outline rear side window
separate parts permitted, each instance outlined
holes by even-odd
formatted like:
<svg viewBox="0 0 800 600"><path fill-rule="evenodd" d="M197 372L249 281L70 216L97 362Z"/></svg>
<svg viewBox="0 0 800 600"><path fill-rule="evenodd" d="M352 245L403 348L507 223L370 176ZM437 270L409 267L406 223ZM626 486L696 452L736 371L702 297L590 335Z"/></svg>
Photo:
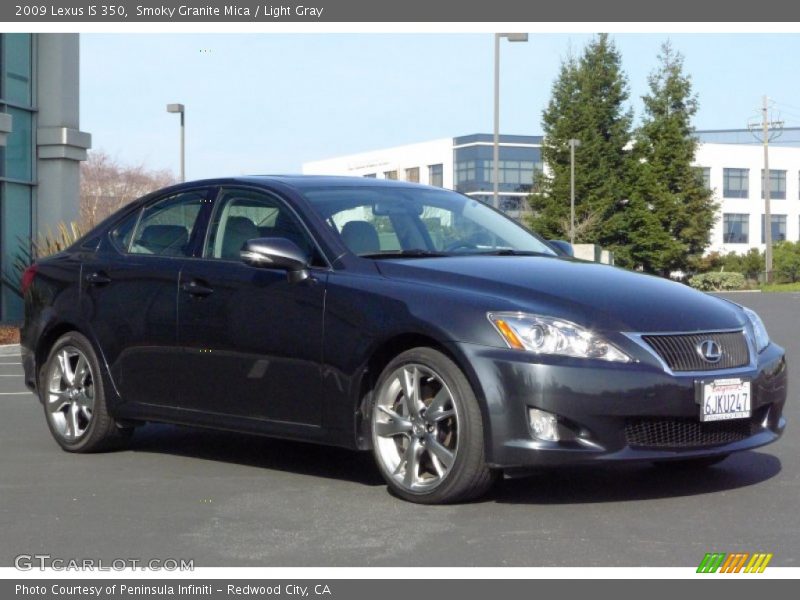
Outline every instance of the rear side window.
<svg viewBox="0 0 800 600"><path fill-rule="evenodd" d="M135 254L181 257L191 256L199 216L208 196L208 190L196 190L181 193L168 197L145 208L137 222L138 213L125 220L112 234L116 243L130 253Z"/></svg>

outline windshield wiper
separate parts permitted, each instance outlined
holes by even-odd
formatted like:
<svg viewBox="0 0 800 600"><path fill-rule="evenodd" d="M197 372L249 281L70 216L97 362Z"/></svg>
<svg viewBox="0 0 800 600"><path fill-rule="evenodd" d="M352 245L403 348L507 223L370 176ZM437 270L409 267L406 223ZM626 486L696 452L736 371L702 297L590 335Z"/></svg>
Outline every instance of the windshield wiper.
<svg viewBox="0 0 800 600"><path fill-rule="evenodd" d="M486 251L482 251L467 253L469 255L506 256L543 256L552 257L556 256L555 254L533 251L514 250L514 249L505 248L503 249L498 249Z"/></svg>
<svg viewBox="0 0 800 600"><path fill-rule="evenodd" d="M365 258L396 258L441 257L450 256L450 254L441 252L415 248L417 249L412 249L392 251L385 251L374 253L361 254L358 256Z"/></svg>

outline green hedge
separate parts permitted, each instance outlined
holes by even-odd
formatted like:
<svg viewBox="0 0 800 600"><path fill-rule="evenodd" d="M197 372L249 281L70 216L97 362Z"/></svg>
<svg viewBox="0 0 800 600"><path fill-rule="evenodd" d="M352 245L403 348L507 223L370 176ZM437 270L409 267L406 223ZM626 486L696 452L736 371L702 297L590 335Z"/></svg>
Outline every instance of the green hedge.
<svg viewBox="0 0 800 600"><path fill-rule="evenodd" d="M721 291L741 289L745 287L745 279L743 273L731 272L708 272L710 273L699 274L690 278L689 283L694 288L704 291Z"/></svg>

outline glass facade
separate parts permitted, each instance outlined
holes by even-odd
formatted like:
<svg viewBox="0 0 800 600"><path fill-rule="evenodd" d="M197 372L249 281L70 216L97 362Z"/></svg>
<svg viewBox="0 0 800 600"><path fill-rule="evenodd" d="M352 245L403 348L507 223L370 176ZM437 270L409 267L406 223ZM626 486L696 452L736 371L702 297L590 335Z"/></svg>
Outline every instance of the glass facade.
<svg viewBox="0 0 800 600"><path fill-rule="evenodd" d="M724 213L723 218L723 243L741 243L745 244L749 243L749 214Z"/></svg>
<svg viewBox="0 0 800 600"><path fill-rule="evenodd" d="M786 199L786 170L776 170L770 169L770 199ZM761 198L764 198L764 192L765 188L764 183L764 169L761 170L762 186Z"/></svg>
<svg viewBox="0 0 800 600"><path fill-rule="evenodd" d="M726 198L747 198L749 193L749 169L735 168L723 168L723 196Z"/></svg>
<svg viewBox="0 0 800 600"><path fill-rule="evenodd" d="M773 243L786 240L786 227L787 219L786 215L781 215L771 214L771 237ZM761 214L761 244L765 243L765 215Z"/></svg>
<svg viewBox="0 0 800 600"><path fill-rule="evenodd" d="M532 193L536 174L542 170L541 147L541 136L501 136L499 151L498 176L498 188L500 193ZM455 139L454 161L455 189L461 193L489 192L493 191L493 153L492 136L482 134Z"/></svg>
<svg viewBox="0 0 800 600"><path fill-rule="evenodd" d="M32 204L35 191L35 107L35 98L32 43L33 35L25 33L0 33L0 112L12 115L12 132L8 135L5 147L0 146L0 247L2 251L0 264L3 274L13 275L13 264L21 245L28 244L32 231ZM22 317L22 302L15 290L3 285L0 295L0 322L18 323Z"/></svg>

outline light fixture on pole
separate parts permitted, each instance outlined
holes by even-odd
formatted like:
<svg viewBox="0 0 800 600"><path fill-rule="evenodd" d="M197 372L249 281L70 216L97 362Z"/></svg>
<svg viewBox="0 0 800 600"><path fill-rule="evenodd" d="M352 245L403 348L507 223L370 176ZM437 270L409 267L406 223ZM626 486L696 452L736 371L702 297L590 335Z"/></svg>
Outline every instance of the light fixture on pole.
<svg viewBox="0 0 800 600"><path fill-rule="evenodd" d="M511 42L528 42L528 33L496 33L494 42L494 128L493 151L493 195L492 200L494 208L499 208L499 107L500 85L500 60L499 56L500 50L500 39L504 38Z"/></svg>
<svg viewBox="0 0 800 600"><path fill-rule="evenodd" d="M180 113L180 181L185 182L185 105L178 103L172 103L167 105L167 112L172 113Z"/></svg>
<svg viewBox="0 0 800 600"><path fill-rule="evenodd" d="M572 138L568 140L570 151L570 243L574 245L575 219L575 149L581 145L580 140Z"/></svg>

